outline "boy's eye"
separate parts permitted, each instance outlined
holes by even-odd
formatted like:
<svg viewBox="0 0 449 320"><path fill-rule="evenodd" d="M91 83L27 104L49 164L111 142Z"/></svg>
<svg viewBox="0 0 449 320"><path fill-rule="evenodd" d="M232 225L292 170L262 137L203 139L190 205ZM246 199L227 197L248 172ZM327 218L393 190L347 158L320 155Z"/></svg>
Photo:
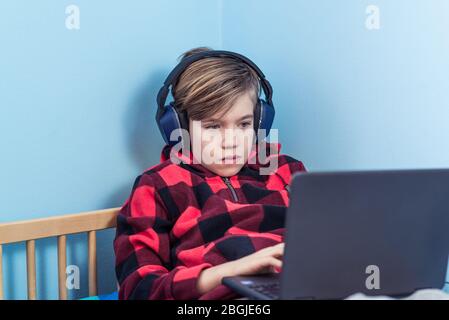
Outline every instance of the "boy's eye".
<svg viewBox="0 0 449 320"><path fill-rule="evenodd" d="M210 125L205 125L205 129L218 129L220 128L219 124L208 124Z"/></svg>
<svg viewBox="0 0 449 320"><path fill-rule="evenodd" d="M250 126L251 126L252 123L249 121L245 121L247 122L243 122L240 124L241 128L246 128Z"/></svg>

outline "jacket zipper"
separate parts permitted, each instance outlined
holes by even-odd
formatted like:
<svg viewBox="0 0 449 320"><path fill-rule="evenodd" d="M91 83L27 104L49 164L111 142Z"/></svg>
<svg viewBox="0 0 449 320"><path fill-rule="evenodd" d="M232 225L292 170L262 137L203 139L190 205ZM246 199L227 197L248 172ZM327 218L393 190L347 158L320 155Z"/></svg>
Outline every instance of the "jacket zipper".
<svg viewBox="0 0 449 320"><path fill-rule="evenodd" d="M238 202L238 198L237 194L228 177L222 177L223 180L227 186L230 190L234 201L237 202Z"/></svg>

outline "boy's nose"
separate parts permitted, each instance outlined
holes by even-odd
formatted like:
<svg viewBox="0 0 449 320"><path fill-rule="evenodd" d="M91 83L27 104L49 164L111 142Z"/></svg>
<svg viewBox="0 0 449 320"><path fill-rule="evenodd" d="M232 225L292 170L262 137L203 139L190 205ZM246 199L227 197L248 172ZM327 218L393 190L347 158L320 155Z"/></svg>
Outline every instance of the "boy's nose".
<svg viewBox="0 0 449 320"><path fill-rule="evenodd" d="M236 136L227 136L229 137L225 137L222 141L222 147L226 149L235 148L237 147L237 140L238 140Z"/></svg>

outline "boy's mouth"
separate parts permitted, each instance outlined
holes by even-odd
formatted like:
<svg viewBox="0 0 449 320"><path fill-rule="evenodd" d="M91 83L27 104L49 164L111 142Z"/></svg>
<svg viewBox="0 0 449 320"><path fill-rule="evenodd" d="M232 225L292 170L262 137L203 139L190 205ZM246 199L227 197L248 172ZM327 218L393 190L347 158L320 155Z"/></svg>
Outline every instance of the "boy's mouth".
<svg viewBox="0 0 449 320"><path fill-rule="evenodd" d="M239 155L230 155L225 157L224 157L220 160L225 161L235 161L241 158Z"/></svg>

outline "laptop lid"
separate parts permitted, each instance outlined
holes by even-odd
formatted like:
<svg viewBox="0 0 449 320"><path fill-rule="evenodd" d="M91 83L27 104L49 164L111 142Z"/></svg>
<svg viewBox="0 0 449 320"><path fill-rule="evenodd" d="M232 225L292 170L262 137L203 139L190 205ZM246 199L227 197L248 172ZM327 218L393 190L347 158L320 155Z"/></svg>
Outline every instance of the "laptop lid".
<svg viewBox="0 0 449 320"><path fill-rule="evenodd" d="M405 295L422 288L440 288L444 286L449 250L449 170L443 169L414 170L308 173L297 173L293 179L290 197L290 205L287 211L285 240L286 244L281 282L281 299L338 299L360 292L370 295Z"/></svg>

